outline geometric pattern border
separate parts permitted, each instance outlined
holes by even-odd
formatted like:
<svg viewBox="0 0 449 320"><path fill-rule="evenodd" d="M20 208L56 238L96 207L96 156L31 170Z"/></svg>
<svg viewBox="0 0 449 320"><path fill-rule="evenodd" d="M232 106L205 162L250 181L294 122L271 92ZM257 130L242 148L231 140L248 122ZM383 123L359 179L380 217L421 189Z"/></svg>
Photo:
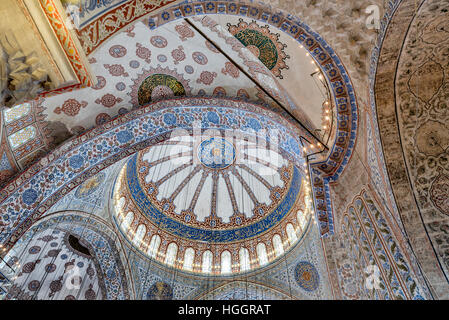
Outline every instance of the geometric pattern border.
<svg viewBox="0 0 449 320"><path fill-rule="evenodd" d="M92 81L90 75L83 62L81 56L84 52L80 53L77 49L77 46L68 29L64 22L64 17L59 12L54 0L39 0L39 4L44 12L51 27L73 69L78 79L79 84L82 85L88 86L92 85Z"/></svg>

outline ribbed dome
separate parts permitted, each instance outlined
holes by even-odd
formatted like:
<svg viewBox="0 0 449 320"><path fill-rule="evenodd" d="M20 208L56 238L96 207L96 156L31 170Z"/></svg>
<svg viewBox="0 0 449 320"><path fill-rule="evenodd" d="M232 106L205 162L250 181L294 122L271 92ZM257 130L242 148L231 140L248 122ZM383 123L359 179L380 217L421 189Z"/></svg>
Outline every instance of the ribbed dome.
<svg viewBox="0 0 449 320"><path fill-rule="evenodd" d="M272 145L265 150L257 139L223 135L219 135L176 136L139 152L130 158L119 173L114 190L115 220L126 238L143 253L162 262L188 271L223 274L245 271L259 267L278 257L299 239L306 230L311 216L310 198L305 192L303 172L288 159L283 151Z"/></svg>

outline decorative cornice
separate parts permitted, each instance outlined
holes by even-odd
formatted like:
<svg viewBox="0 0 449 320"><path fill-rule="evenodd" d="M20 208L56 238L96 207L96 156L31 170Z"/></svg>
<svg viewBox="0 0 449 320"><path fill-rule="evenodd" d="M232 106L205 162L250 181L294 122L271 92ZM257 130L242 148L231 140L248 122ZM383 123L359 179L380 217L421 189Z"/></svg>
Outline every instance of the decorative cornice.
<svg viewBox="0 0 449 320"><path fill-rule="evenodd" d="M91 77L82 57L83 54L78 51L76 42L72 37L69 30L64 22L64 18L58 10L57 6L53 0L38 0L59 42L77 77L80 84L83 85L89 86L93 85Z"/></svg>
<svg viewBox="0 0 449 320"><path fill-rule="evenodd" d="M88 24L78 31L79 38L86 55L89 55L105 41L113 35L132 22L148 14L152 13L165 7L180 2L180 0L158 0L154 1L140 0L134 0L125 3L102 15ZM40 0L44 2L49 0Z"/></svg>

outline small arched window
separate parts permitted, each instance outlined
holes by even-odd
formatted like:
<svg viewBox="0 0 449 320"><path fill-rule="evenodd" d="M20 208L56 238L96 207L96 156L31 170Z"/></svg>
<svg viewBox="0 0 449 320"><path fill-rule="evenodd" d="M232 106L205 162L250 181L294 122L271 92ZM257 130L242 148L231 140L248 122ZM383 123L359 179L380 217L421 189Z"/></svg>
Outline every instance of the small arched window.
<svg viewBox="0 0 449 320"><path fill-rule="evenodd" d="M122 229L126 232L132 223L134 218L134 214L131 210L130 212L128 212L126 216L121 225Z"/></svg>
<svg viewBox="0 0 449 320"><path fill-rule="evenodd" d="M149 247L147 252L150 257L155 258L157 255L161 241L161 239L159 235L153 235L153 237L151 239Z"/></svg>
<svg viewBox="0 0 449 320"><path fill-rule="evenodd" d="M121 197L120 199L114 199L114 206L117 218L118 217L122 217L122 213L124 208L125 202L125 197Z"/></svg>
<svg viewBox="0 0 449 320"><path fill-rule="evenodd" d="M283 254L284 252L284 250L282 241L281 237L277 234L275 234L272 239L274 250L276 257L277 257Z"/></svg>
<svg viewBox="0 0 449 320"><path fill-rule="evenodd" d="M232 272L231 263L232 265L232 257L230 252L226 250L227 251L223 251L221 255L221 273L224 274L228 274Z"/></svg>
<svg viewBox="0 0 449 320"><path fill-rule="evenodd" d="M186 249L184 256L184 260L183 269L190 271L194 270L193 269L193 265L195 253L194 249L189 247L189 248Z"/></svg>
<svg viewBox="0 0 449 320"><path fill-rule="evenodd" d="M306 226L307 218L303 211L302 210L298 210L297 215L297 222L302 231L303 230L304 230Z"/></svg>
<svg viewBox="0 0 449 320"><path fill-rule="evenodd" d="M203 253L202 262L202 272L205 273L210 273L212 272L212 268L213 256L211 251L208 250Z"/></svg>
<svg viewBox="0 0 449 320"><path fill-rule="evenodd" d="M31 107L30 103L24 103L15 106L11 108L5 109L4 114L4 120L6 124L12 123L13 122L21 118L22 118L30 113Z"/></svg>
<svg viewBox="0 0 449 320"><path fill-rule="evenodd" d="M135 245L138 247L140 247L141 244L146 232L146 228L145 225L142 224L141 223L137 229L136 233L133 240L134 245Z"/></svg>
<svg viewBox="0 0 449 320"><path fill-rule="evenodd" d="M172 242L172 243L169 244L167 248L165 260L165 263L169 265L174 265L176 259L177 253L178 248L176 244Z"/></svg>
<svg viewBox="0 0 449 320"><path fill-rule="evenodd" d="M264 243L259 243L256 248L257 253L259 261L259 265L262 266L268 263L268 260L266 247Z"/></svg>
<svg viewBox="0 0 449 320"><path fill-rule="evenodd" d="M286 230L290 244L293 245L297 240L297 235L295 230L292 224L290 223L286 225Z"/></svg>
<svg viewBox="0 0 449 320"><path fill-rule="evenodd" d="M16 132L8 137L8 140L12 149L14 150L18 148L31 140L36 137L36 129L35 127L31 125L24 128Z"/></svg>
<svg viewBox="0 0 449 320"><path fill-rule="evenodd" d="M239 251L239 256L240 268L241 273L250 269L250 257L248 249L242 247Z"/></svg>

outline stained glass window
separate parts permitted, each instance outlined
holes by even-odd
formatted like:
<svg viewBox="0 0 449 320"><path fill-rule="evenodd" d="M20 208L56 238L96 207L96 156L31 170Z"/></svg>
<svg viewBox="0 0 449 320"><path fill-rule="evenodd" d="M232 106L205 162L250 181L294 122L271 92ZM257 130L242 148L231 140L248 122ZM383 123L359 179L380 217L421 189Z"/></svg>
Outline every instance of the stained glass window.
<svg viewBox="0 0 449 320"><path fill-rule="evenodd" d="M29 113L31 109L31 105L29 103L25 103L23 104L17 105L4 111L4 120L6 124L8 124L25 116Z"/></svg>
<svg viewBox="0 0 449 320"><path fill-rule="evenodd" d="M12 149L16 149L22 145L33 139L36 135L36 128L33 126L29 126L22 129L8 137L9 142Z"/></svg>

